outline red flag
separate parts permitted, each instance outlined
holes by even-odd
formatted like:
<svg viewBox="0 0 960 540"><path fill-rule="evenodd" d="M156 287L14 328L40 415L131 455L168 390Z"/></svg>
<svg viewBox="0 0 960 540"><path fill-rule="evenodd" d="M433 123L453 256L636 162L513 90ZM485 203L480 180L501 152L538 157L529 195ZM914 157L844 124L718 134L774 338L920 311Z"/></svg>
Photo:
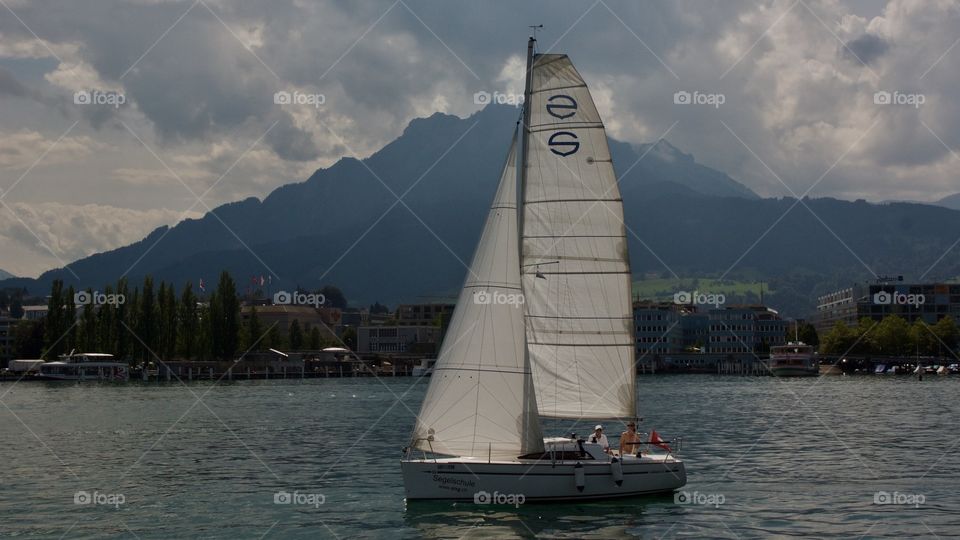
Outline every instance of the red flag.
<svg viewBox="0 0 960 540"><path fill-rule="evenodd" d="M654 445L660 448L667 450L668 452L672 452L672 450L669 446L666 441L663 440L655 430L651 430L649 442Z"/></svg>
<svg viewBox="0 0 960 540"><path fill-rule="evenodd" d="M201 292L205 292L205 286L204 282L202 278L200 278L199 283L199 289Z"/></svg>

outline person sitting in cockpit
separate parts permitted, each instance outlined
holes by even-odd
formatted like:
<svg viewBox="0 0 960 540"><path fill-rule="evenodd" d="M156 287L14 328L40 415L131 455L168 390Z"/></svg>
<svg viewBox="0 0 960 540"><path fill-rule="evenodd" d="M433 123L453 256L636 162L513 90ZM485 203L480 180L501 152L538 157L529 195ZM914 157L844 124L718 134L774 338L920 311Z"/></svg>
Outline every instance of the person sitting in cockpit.
<svg viewBox="0 0 960 540"><path fill-rule="evenodd" d="M593 434L589 437L589 442L599 444L605 453L609 453L610 449L609 444L607 437L603 433L603 429L602 425L595 425L595 430Z"/></svg>

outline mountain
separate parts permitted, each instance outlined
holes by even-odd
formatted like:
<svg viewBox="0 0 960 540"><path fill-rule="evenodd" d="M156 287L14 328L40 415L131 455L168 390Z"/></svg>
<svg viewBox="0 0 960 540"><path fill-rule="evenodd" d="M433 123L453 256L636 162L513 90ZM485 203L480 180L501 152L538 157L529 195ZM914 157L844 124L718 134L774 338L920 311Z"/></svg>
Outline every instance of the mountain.
<svg viewBox="0 0 960 540"><path fill-rule="evenodd" d="M759 199L758 195L723 172L696 163L692 155L683 152L663 138L655 143L634 146L627 143L611 140L610 144L612 158L619 174L624 174L623 170L629 170L621 181L623 195L644 192L652 184L668 182L680 184L700 194L727 197L740 197L748 199ZM662 185L660 187L673 189Z"/></svg>
<svg viewBox="0 0 960 540"><path fill-rule="evenodd" d="M454 294L460 287L492 197L518 113L511 107L489 107L466 119L440 114L412 121L402 135L363 161L346 157L302 182L280 186L262 201L252 198L223 205L201 218L158 229L139 242L73 262L68 266L83 279L82 285L65 269L48 271L37 279L17 278L0 281L0 286L26 286L32 294L45 294L54 278L76 286L100 288L125 274L135 284L146 274L179 284L201 278L211 284L222 269L229 270L243 290L251 276L273 275L272 290L337 284L355 305L423 300L423 296ZM762 199L727 175L698 163L663 139L649 146L610 141L616 171L628 171L621 180L632 267L636 276L651 272L682 277L719 276L767 281L775 293L767 301L790 315L807 316L817 295L878 273L921 276L953 243L960 228L960 212L928 205L906 204L873 205L862 201ZM960 275L958 257L944 257L926 277L930 279Z"/></svg>
<svg viewBox="0 0 960 540"><path fill-rule="evenodd" d="M15 277L14 275L1 269L0 270L0 280L4 280L6 279Z"/></svg>
<svg viewBox="0 0 960 540"><path fill-rule="evenodd" d="M933 203L932 204L956 210L960 210L960 193L947 196Z"/></svg>

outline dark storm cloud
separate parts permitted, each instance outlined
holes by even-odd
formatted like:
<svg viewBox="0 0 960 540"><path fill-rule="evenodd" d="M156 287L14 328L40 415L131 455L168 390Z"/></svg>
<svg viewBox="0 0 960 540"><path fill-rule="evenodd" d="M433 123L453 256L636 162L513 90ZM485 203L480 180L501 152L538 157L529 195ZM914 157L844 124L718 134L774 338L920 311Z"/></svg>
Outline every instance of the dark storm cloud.
<svg viewBox="0 0 960 540"><path fill-rule="evenodd" d="M318 153L316 145L313 139L312 134L294 126L288 117L283 117L266 137L266 141L279 157L286 160L299 161L308 161L318 158Z"/></svg>
<svg viewBox="0 0 960 540"><path fill-rule="evenodd" d="M861 61L869 65L888 51L889 44L880 37L872 34L865 34L851 41L841 50L845 57L854 61Z"/></svg>
<svg viewBox="0 0 960 540"><path fill-rule="evenodd" d="M24 97L28 95L28 89L16 79L12 73L4 67L0 66L0 94L20 97Z"/></svg>

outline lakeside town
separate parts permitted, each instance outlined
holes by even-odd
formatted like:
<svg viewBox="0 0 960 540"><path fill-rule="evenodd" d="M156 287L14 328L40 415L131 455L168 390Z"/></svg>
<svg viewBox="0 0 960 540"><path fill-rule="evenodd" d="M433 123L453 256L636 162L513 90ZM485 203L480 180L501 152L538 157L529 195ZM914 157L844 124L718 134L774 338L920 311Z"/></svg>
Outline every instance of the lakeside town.
<svg viewBox="0 0 960 540"><path fill-rule="evenodd" d="M22 290L0 290L0 364L4 379L36 379L42 365L72 355L101 354L126 367L123 380L250 379L259 378L429 375L455 306L452 302L436 301L396 305L393 309L377 303L364 307L351 306L339 288L330 285L316 290L274 291L263 276L255 276L241 288L226 271L210 291L201 279L197 291L189 281L180 288L148 277L137 287L124 280L101 291L66 288L57 280L46 297L29 296ZM805 319L787 319L773 305L728 302L723 293L676 291L671 299L634 298L633 309L638 374L671 373L770 374L770 349L800 342L816 349L821 373L958 373L957 348L959 333L955 322L960 315L960 283L906 283L902 277L882 277L873 282L855 285L818 297L816 313Z"/></svg>

